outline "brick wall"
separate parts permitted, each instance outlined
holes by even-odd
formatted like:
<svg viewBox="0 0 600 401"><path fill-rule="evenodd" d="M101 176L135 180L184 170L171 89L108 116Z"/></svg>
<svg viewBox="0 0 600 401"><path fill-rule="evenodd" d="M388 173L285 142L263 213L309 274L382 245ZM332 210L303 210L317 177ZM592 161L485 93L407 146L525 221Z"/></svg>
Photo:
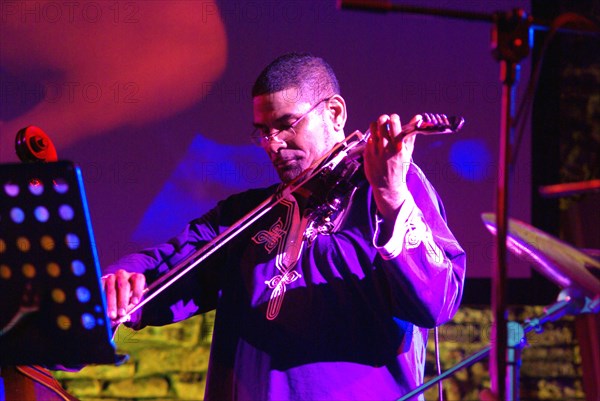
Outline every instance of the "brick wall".
<svg viewBox="0 0 600 401"><path fill-rule="evenodd" d="M129 362L117 367L103 365L87 367L79 372L55 372L55 376L70 393L85 401L106 400L203 400L205 372L207 368L214 313L195 317L179 323L162 327L148 327L137 332L121 326L115 336L115 343L119 353L129 354Z"/></svg>
<svg viewBox="0 0 600 401"><path fill-rule="evenodd" d="M77 373L56 372L56 376L63 384L67 390L84 401L149 400L203 400L205 372L207 368L212 324L214 315L209 314L165 327L149 327L137 332L121 327L117 333L115 340L119 352L130 354L130 360L120 367L106 366L88 367ZM543 333L531 333L527 336L530 346L523 351L523 363L521 371L521 400L584 400L581 379L581 364L574 331L574 318L566 317L559 321L547 324ZM439 331L442 370L447 369L466 357L479 350L489 343L491 315L488 307L463 306L451 322L441 327ZM488 360L485 359L445 380L443 385L446 400L478 400L478 391L489 386ZM541 314L543 307L519 307L512 310L510 318L520 321ZM433 375L435 362L433 336L430 335L427 369L428 378ZM437 386L426 392L426 400L437 400Z"/></svg>

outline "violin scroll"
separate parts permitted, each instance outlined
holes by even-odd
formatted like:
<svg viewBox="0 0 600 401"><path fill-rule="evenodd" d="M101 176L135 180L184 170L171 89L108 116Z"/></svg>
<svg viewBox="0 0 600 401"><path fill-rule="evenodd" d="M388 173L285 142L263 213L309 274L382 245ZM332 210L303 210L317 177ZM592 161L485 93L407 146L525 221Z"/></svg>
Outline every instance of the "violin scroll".
<svg viewBox="0 0 600 401"><path fill-rule="evenodd" d="M426 135L449 134L457 134L462 128L464 126L465 120L462 116L447 116L443 114L423 113L414 117L415 122L407 124L403 126L402 134L406 135L414 133Z"/></svg>
<svg viewBox="0 0 600 401"><path fill-rule="evenodd" d="M47 134L41 129L35 126L28 126L18 131L15 141L15 148L17 155L22 162L53 162L58 160L57 152L52 142Z"/></svg>

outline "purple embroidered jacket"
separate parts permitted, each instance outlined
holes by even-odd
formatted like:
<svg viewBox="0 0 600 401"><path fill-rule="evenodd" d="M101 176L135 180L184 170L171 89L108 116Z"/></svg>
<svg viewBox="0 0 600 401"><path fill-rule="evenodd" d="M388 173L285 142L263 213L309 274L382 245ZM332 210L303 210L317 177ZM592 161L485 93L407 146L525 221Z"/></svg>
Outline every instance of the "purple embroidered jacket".
<svg viewBox="0 0 600 401"><path fill-rule="evenodd" d="M205 395L205 400L396 400L422 383L426 356L427 329L447 322L459 308L465 272L465 254L447 226L441 201L419 168L412 164L408 176L408 186L412 195L402 206L391 238L385 245L378 242L378 219L370 188L366 182L356 192L333 233L326 235L320 234L309 244L301 239L305 229L295 201L286 200L167 291L145 306L140 325L163 325L217 308ZM151 282L246 214L275 191L275 186L233 195L202 217L191 222L180 235L161 245L124 258L107 270L122 268L143 272Z"/></svg>

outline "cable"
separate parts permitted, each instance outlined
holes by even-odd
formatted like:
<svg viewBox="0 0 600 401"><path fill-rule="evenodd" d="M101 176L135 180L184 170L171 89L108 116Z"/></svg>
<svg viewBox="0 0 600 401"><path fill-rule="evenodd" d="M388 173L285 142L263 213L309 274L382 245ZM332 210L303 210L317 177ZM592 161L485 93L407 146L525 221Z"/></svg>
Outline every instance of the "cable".
<svg viewBox="0 0 600 401"><path fill-rule="evenodd" d="M532 106L534 97L539 81L543 59L548 48L560 28L572 23L573 25L586 26L589 28L600 29L596 23L589 19L575 13L569 12L560 15L553 20L548 34L545 39L540 51L540 55L534 67L534 71L530 79L523 99L511 127L516 130L516 136L510 162L510 172L514 170L524 132L525 125L528 120L529 112Z"/></svg>
<svg viewBox="0 0 600 401"><path fill-rule="evenodd" d="M439 338L438 327L434 327L434 335L435 353L436 365L437 375L440 376L441 374L441 367L439 347ZM438 397L439 401L443 401L443 380L438 381Z"/></svg>

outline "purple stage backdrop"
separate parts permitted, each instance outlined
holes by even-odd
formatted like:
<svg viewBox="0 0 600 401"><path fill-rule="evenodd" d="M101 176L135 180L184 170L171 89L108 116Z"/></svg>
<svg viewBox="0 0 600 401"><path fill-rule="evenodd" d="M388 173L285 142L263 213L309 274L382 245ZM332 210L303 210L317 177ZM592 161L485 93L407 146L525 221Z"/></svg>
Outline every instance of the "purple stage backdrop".
<svg viewBox="0 0 600 401"><path fill-rule="evenodd" d="M174 235L189 220L208 210L218 200L234 192L275 182L277 178L264 152L248 142L252 119L250 88L260 70L279 54L291 51L308 51L326 58L337 72L349 110L348 132L363 130L380 114L398 112L405 122L421 111L465 116L465 130L457 136L418 137L414 157L444 198L450 224L468 254L468 277L490 277L494 254L494 240L481 223L480 213L494 210L499 132L501 88L498 65L490 53L490 24L403 14L383 14L337 10L335 0L259 1L152 0L92 1L1 1L0 43L0 163L17 161L12 145L17 131L27 125L38 125L56 142L59 158L78 162L83 172L101 262L104 266L125 254ZM512 178L510 215L530 222L530 133L526 130ZM417 5L488 13L520 7L529 10L529 1L437 1L414 1ZM529 267L512 259L508 270L511 277L529 277ZM529 61L523 62L520 88L524 88L529 75Z"/></svg>

